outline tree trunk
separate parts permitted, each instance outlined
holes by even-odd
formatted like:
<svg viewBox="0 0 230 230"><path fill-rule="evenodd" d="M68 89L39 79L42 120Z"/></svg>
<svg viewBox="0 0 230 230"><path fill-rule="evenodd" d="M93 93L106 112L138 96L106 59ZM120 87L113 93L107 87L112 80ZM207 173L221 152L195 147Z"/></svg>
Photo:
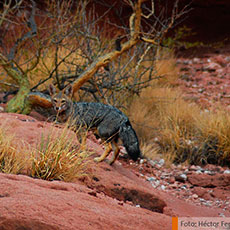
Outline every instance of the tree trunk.
<svg viewBox="0 0 230 230"><path fill-rule="evenodd" d="M12 98L7 104L6 110L7 112L28 114L31 110L31 105L29 101L25 100L30 91L30 84L28 79L27 72L24 72L19 66L15 67L14 66L11 61L8 61L7 57L1 53L0 54L0 64L4 69L9 76L10 77L18 83L19 89L19 90L15 97Z"/></svg>
<svg viewBox="0 0 230 230"><path fill-rule="evenodd" d="M21 75L20 79L18 76L19 90L15 97L12 98L7 104L6 110L7 112L16 113L28 114L31 110L31 106L30 103L26 100L25 100L28 95L30 91L30 85L27 76L23 75Z"/></svg>

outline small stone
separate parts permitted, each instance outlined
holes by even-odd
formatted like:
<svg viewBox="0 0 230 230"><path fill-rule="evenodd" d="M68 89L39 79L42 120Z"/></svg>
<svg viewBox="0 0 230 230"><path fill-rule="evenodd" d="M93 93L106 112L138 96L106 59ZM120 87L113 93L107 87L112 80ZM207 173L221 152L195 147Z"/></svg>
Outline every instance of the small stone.
<svg viewBox="0 0 230 230"><path fill-rule="evenodd" d="M193 84L192 86L193 88L197 88L199 86L197 84Z"/></svg>
<svg viewBox="0 0 230 230"><path fill-rule="evenodd" d="M123 201L119 201L118 204L119 205L123 206L124 204L124 202Z"/></svg>
<svg viewBox="0 0 230 230"><path fill-rule="evenodd" d="M159 165L163 166L165 164L165 160L164 159L160 159L159 161Z"/></svg>
<svg viewBox="0 0 230 230"><path fill-rule="evenodd" d="M227 65L228 63L227 59L220 55L216 56L214 61L223 67Z"/></svg>
<svg viewBox="0 0 230 230"><path fill-rule="evenodd" d="M187 175L185 174L181 174L177 176L176 175L175 180L181 182L185 182L187 179Z"/></svg>
<svg viewBox="0 0 230 230"><path fill-rule="evenodd" d="M176 182L173 184L169 186L174 189L178 188L178 184Z"/></svg>
<svg viewBox="0 0 230 230"><path fill-rule="evenodd" d="M225 214L223 213L219 213L220 218L221 217L225 217Z"/></svg>
<svg viewBox="0 0 230 230"><path fill-rule="evenodd" d="M204 205L207 206L211 206L212 204L212 202L211 201L208 201L204 202Z"/></svg>
<svg viewBox="0 0 230 230"><path fill-rule="evenodd" d="M200 93L202 93L206 90L203 88L199 88L198 91Z"/></svg>
<svg viewBox="0 0 230 230"><path fill-rule="evenodd" d="M97 197L97 193L95 191L92 191L88 192L89 195Z"/></svg>
<svg viewBox="0 0 230 230"><path fill-rule="evenodd" d="M210 62L209 64L205 66L204 70L210 72L215 72L217 68L218 69L222 67L218 64L213 62Z"/></svg>
<svg viewBox="0 0 230 230"><path fill-rule="evenodd" d="M140 159L140 164L142 164L146 161L144 159Z"/></svg>
<svg viewBox="0 0 230 230"><path fill-rule="evenodd" d="M197 199L198 197L198 195L197 194L193 194L192 197L192 198Z"/></svg>
<svg viewBox="0 0 230 230"><path fill-rule="evenodd" d="M152 160L149 161L150 165L154 167L157 163L156 161Z"/></svg>
<svg viewBox="0 0 230 230"><path fill-rule="evenodd" d="M160 181L159 180L155 180L157 181L151 182L151 185L155 188L156 188L160 185Z"/></svg>
<svg viewBox="0 0 230 230"><path fill-rule="evenodd" d="M222 173L226 174L230 174L230 170L226 170Z"/></svg>
<svg viewBox="0 0 230 230"><path fill-rule="evenodd" d="M161 169L162 167L162 165L158 164L156 164L155 167L157 169Z"/></svg>
<svg viewBox="0 0 230 230"><path fill-rule="evenodd" d="M152 182L152 181L156 181L156 178L154 177L149 177L148 176L147 181Z"/></svg>
<svg viewBox="0 0 230 230"><path fill-rule="evenodd" d="M174 184L175 182L175 177L171 176L168 180L169 185L170 184Z"/></svg>
<svg viewBox="0 0 230 230"><path fill-rule="evenodd" d="M183 190L186 190L187 189L187 185L185 185L181 186L182 191Z"/></svg>
<svg viewBox="0 0 230 230"><path fill-rule="evenodd" d="M192 171L196 171L197 169L198 168L194 165L193 165L189 168L191 172Z"/></svg>
<svg viewBox="0 0 230 230"><path fill-rule="evenodd" d="M196 174L201 174L202 173L201 169L198 169L196 172Z"/></svg>
<svg viewBox="0 0 230 230"><path fill-rule="evenodd" d="M201 62L200 58L193 58L193 63L200 63Z"/></svg>

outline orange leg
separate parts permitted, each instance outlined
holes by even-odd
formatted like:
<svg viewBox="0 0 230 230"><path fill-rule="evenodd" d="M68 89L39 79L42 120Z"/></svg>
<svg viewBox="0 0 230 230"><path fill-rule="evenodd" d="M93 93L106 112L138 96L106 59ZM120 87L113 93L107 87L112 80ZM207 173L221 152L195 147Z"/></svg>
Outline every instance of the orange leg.
<svg viewBox="0 0 230 230"><path fill-rule="evenodd" d="M94 158L94 161L99 162L103 161L109 154L111 152L112 148L111 143L106 143L105 146L105 150L103 154L99 157Z"/></svg>
<svg viewBox="0 0 230 230"><path fill-rule="evenodd" d="M114 141L112 141L113 154L111 160L110 159L109 163L111 166L116 160L119 154L120 150L118 144Z"/></svg>

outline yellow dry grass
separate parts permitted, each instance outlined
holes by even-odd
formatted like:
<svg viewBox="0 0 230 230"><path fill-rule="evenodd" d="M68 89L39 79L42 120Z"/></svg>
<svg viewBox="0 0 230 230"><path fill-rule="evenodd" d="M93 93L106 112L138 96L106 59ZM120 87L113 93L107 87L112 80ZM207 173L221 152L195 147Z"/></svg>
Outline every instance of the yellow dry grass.
<svg viewBox="0 0 230 230"><path fill-rule="evenodd" d="M86 147L85 139L87 134L83 132L82 143L76 143L75 135L69 135L67 125L57 137L51 129L49 137L42 137L39 145L35 148L28 144L19 145L23 147L17 148L15 145L14 137L9 135L9 133L5 131L5 127L0 127L0 172L16 174L25 174L34 177L46 180L55 180L72 181L81 177L89 176L88 164L91 153Z"/></svg>
<svg viewBox="0 0 230 230"><path fill-rule="evenodd" d="M167 157L169 156L173 158L175 157L175 151L179 149L183 146L185 147L186 143L195 136L197 132L197 128L195 125L197 116L199 118L200 110L197 105L184 101L181 92L177 89L166 87L161 88L149 88L143 91L140 98L135 99L130 108L130 116L135 125L134 126L140 138L141 142L148 143L152 146L152 142L160 143L161 149L158 148L158 152L168 152Z"/></svg>
<svg viewBox="0 0 230 230"><path fill-rule="evenodd" d="M69 135L68 132L67 125L63 130L60 136L54 139L52 138L52 134L45 139L42 139L40 145L32 153L32 166L30 174L33 177L39 178L47 180L54 180L73 181L73 180L87 175L87 173L90 153L86 148L84 141L76 146L76 141L74 137ZM86 133L84 133L83 140L86 138Z"/></svg>
<svg viewBox="0 0 230 230"><path fill-rule="evenodd" d="M56 70L53 74L52 71L55 70L55 66L58 64L57 74L60 76L66 76L68 72L69 73L73 73L76 71L76 67L77 65L81 66L85 66L86 59L83 57L81 49L76 49L76 43L75 45L70 43L67 47L63 47L59 49L57 54L55 47L51 47L47 49L45 54L41 57L36 69L29 73L29 78L31 86L33 86L39 83L40 81L45 79L52 73L53 76L50 80L46 81L46 83L41 85L38 89L43 90L47 89L48 85L52 82L56 75Z"/></svg>
<svg viewBox="0 0 230 230"><path fill-rule="evenodd" d="M179 70L177 66L176 65L176 59L172 50L166 49L159 49L156 55L157 55L156 66L156 75L159 76L163 76L158 80L154 82L153 83L152 85L153 87L155 82L155 84L158 88L159 86L160 85L166 85L171 86L175 84L179 76Z"/></svg>
<svg viewBox="0 0 230 230"><path fill-rule="evenodd" d="M26 167L27 160L24 158L24 154L19 150L17 148L14 143L14 137L6 134L5 129L7 129L3 126L1 126L0 129L0 172L4 173L8 173L17 174L24 172L23 171Z"/></svg>
<svg viewBox="0 0 230 230"><path fill-rule="evenodd" d="M172 88L172 84L178 79L178 71L175 67L175 59L170 52L167 57L166 51L162 51L162 54L158 54L159 59L156 63L156 76L161 76L163 77L153 81L148 88L143 89L139 97L135 97L132 102L129 108L129 112L131 119L134 123L137 131L142 141L151 141L155 137L157 137L156 133L157 133L164 127L161 127L165 119L169 119L168 109L169 105L175 111L171 111L171 113L174 113L174 119L176 119L176 112L181 112L176 109L180 107L179 103L182 104L181 99L181 92Z"/></svg>
<svg viewBox="0 0 230 230"><path fill-rule="evenodd" d="M199 106L191 101L184 99L181 91L176 86L176 80L178 77L178 71L175 67L175 59L169 54L168 59L157 61L157 73L166 77L154 82L151 86L143 90L139 97L134 98L129 108L130 119L133 123L142 144L142 151L145 156L149 158L163 157L168 164L186 162L190 164L203 164L210 163L224 165L229 165L230 161L230 121L229 112L224 108L220 106L207 112L203 111Z"/></svg>
<svg viewBox="0 0 230 230"><path fill-rule="evenodd" d="M144 155L150 158L154 158L158 154L163 154L166 159L170 162L174 161L181 162L186 160L190 163L195 163L208 162L211 156L213 162L223 164L230 161L230 119L225 109L220 107L213 111L206 113L201 110L198 105L183 99L183 95L177 87L178 71L175 58L169 50L159 49L157 56L155 75L162 77L157 80L152 81L149 87L145 88L138 97L136 95L130 102L128 114L141 141L142 147L142 151ZM59 179L70 180L71 176L62 174L58 175L55 170L60 171L64 169L63 174L68 167L68 159L71 166L76 159L76 154L71 149L69 143L64 147L64 141L62 145L59 143L43 142L44 146L40 146L40 148L35 155L41 158L33 158L33 176L49 179ZM85 66L87 60L79 48L70 54L70 50L74 49L74 45L68 41L63 41L70 46L63 46L59 51L57 62L66 57L65 62L58 67L58 73L74 72L76 65ZM32 86L48 76L54 68L55 64L55 47L49 46L41 57L38 66L29 75L30 82ZM5 152L12 151L12 159L15 154L10 141L6 142L1 133L1 146L5 151L1 150L1 158L7 157ZM140 67L139 72L147 68L152 62L145 61ZM126 100L127 97L118 92L117 95L118 100ZM12 169L8 166L4 170L8 172L13 171L17 172L21 170ZM38 89L46 89L51 80ZM130 73L135 74L135 64L132 63L133 69ZM150 76L146 71L146 79ZM64 163L56 163L61 159ZM52 171L47 171L48 166Z"/></svg>
<svg viewBox="0 0 230 230"><path fill-rule="evenodd" d="M200 136L200 143L203 143L203 148L210 153L206 155L204 161L208 161L209 157L214 163L221 164L225 164L230 162L230 121L229 112L224 107L220 106L218 109L212 110L209 112L203 112L198 120L197 118L196 126L199 128Z"/></svg>

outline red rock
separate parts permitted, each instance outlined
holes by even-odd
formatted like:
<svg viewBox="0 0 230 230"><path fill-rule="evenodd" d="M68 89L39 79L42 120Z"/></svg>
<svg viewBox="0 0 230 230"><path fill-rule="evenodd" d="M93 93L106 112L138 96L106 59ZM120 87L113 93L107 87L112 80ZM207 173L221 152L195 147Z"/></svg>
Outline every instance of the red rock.
<svg viewBox="0 0 230 230"><path fill-rule="evenodd" d="M228 201L230 200L230 192L229 190L225 190L218 188L214 188L212 194L214 197L220 199Z"/></svg>
<svg viewBox="0 0 230 230"><path fill-rule="evenodd" d="M209 108L216 104L216 100L224 105L229 105L229 97L219 97L218 94L223 94L228 95L230 92L228 85L230 84L230 63L227 51L226 54L222 54L218 55L214 54L210 55L206 55L206 57L202 58L187 58L181 59L178 63L179 68L183 70L183 69L187 67L186 63L192 59L192 62L185 75L190 76L186 78L181 77L178 83L180 87L183 91L186 97L197 97L196 102L203 108ZM180 74L183 76L185 73L184 71L180 71ZM198 87L192 88L191 85L197 85ZM218 85L218 88L214 83L215 81ZM205 93L205 99L202 97ZM202 94L198 91L201 90ZM214 101L213 98L217 98ZM206 99L208 102L207 104Z"/></svg>
<svg viewBox="0 0 230 230"><path fill-rule="evenodd" d="M14 175L0 174L0 229L8 230L25 229L30 229L49 230L58 229L62 230L89 229L137 230L141 229L150 230L167 230L171 229L171 216L204 216L217 217L220 212L229 217L230 212L217 208L209 208L186 202L186 200L176 197L175 192L180 197L180 191L170 189L169 193L152 188L151 183L143 179L146 177L137 177L135 169L138 170L135 164L131 165L123 159L118 159L112 167L105 162L99 163L91 162L90 165L92 176L85 180L68 183L57 181L50 182L38 179L34 179L24 175ZM45 122L41 122L29 116L14 114L6 114L0 113L0 123L6 122L8 130L8 134L14 134L16 138L15 140L17 147L22 140L36 146L42 133L48 133L52 124ZM103 151L101 145L88 138L87 145L95 150L97 155ZM56 131L61 130L59 127L54 127Z"/></svg>
<svg viewBox="0 0 230 230"><path fill-rule="evenodd" d="M176 177L172 176L167 179L165 180L170 184L174 184L175 182L175 178Z"/></svg>
<svg viewBox="0 0 230 230"><path fill-rule="evenodd" d="M203 169L212 171L221 172L222 171L223 172L224 171L222 167L220 166L215 165L211 164L208 164L203 167L205 168Z"/></svg>
<svg viewBox="0 0 230 230"><path fill-rule="evenodd" d="M191 173L193 174L188 175L188 181L193 185L207 188L222 187L227 188L225 189L230 188L230 175L226 174L216 174L214 177L213 175L201 174Z"/></svg>
<svg viewBox="0 0 230 230"><path fill-rule="evenodd" d="M227 62L226 57L225 59L223 55L218 55L214 57L214 61L223 67L224 67L228 64L228 60Z"/></svg>
<svg viewBox="0 0 230 230"><path fill-rule="evenodd" d="M0 174L0 229L12 230L21 229L54 230L58 229L62 230L91 229L113 229L117 230L124 229L141 229L158 230L158 224L161 223L162 229L170 229L171 221L171 217L150 211L145 209L125 204L119 205L117 201L107 196L99 195L96 197L87 193L92 191L85 186L75 183L67 183L54 181L50 182L30 178L26 176L14 175L8 175Z"/></svg>
<svg viewBox="0 0 230 230"><path fill-rule="evenodd" d="M192 198L197 199L199 196L197 194L193 194L192 197Z"/></svg>
<svg viewBox="0 0 230 230"><path fill-rule="evenodd" d="M199 198L202 198L206 200L212 200L214 199L210 192L210 189L207 189L206 187L206 189L202 187L195 187L193 190L193 192L199 196Z"/></svg>
<svg viewBox="0 0 230 230"><path fill-rule="evenodd" d="M222 67L218 64L214 62L210 62L209 64L205 65L205 68L204 69L211 72L213 71L217 71L215 70L221 68Z"/></svg>

